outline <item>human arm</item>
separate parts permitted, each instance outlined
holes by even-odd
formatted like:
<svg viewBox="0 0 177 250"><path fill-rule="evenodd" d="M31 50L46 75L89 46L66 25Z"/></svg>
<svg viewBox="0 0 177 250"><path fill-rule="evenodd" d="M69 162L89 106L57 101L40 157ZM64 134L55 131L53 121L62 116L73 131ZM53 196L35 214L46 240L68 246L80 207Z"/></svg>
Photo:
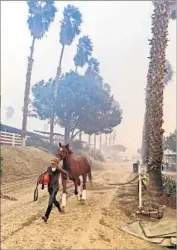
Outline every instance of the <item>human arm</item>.
<svg viewBox="0 0 177 250"><path fill-rule="evenodd" d="M63 175L64 173L64 177L65 175L67 179L69 179L69 175L68 175L67 171L66 171L60 167L58 167L58 171L62 173Z"/></svg>

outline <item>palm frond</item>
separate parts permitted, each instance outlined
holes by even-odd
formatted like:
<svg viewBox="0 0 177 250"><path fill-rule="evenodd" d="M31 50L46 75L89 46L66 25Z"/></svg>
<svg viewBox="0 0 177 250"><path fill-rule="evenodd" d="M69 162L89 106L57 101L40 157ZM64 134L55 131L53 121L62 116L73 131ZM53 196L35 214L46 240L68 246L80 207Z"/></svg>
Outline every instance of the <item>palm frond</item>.
<svg viewBox="0 0 177 250"><path fill-rule="evenodd" d="M61 22L60 41L61 44L70 46L76 36L80 34L81 30L80 31L80 27L82 23L82 15L80 11L77 7L74 6L69 4L68 6L64 8L63 16L63 20Z"/></svg>
<svg viewBox="0 0 177 250"><path fill-rule="evenodd" d="M74 58L75 65L81 67L83 67L88 61L89 59L90 58L88 57L92 55L93 47L91 40L88 36L84 36L79 39L79 42L77 46L77 53Z"/></svg>
<svg viewBox="0 0 177 250"><path fill-rule="evenodd" d="M41 39L48 30L50 26L50 24L54 21L55 15L55 14L57 11L56 7L54 5L54 1L32 1L32 0L27 2L29 9L29 14L27 22L32 36L36 38L37 39Z"/></svg>

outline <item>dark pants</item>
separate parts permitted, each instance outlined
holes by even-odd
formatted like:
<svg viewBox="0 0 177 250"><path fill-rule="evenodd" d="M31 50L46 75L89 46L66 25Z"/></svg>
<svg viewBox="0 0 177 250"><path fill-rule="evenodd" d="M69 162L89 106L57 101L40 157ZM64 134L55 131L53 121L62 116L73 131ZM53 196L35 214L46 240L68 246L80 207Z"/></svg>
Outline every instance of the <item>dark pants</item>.
<svg viewBox="0 0 177 250"><path fill-rule="evenodd" d="M59 203L56 199L56 194L57 196L58 191L53 191L53 189L49 189L48 191L50 196L49 199L49 201L47 209L45 215L48 219L51 212L53 205L54 203L55 205L58 209L59 212L61 212L61 208Z"/></svg>

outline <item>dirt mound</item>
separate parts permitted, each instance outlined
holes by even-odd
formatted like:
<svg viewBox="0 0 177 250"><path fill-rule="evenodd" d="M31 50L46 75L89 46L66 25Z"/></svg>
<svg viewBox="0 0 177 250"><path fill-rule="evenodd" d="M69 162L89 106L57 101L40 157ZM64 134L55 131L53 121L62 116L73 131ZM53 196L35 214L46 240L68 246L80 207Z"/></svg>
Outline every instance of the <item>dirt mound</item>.
<svg viewBox="0 0 177 250"><path fill-rule="evenodd" d="M2 182L11 180L10 181L31 177L32 175L36 175L42 173L48 166L50 161L53 156L52 154L37 148L33 147L17 147L5 146L1 146L1 154L3 158L3 165Z"/></svg>

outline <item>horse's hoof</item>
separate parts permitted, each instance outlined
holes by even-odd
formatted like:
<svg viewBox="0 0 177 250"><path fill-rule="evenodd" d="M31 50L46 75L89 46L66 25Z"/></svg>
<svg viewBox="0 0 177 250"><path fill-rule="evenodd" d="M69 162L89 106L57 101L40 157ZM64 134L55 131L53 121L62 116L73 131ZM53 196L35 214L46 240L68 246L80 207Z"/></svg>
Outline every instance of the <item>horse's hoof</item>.
<svg viewBox="0 0 177 250"><path fill-rule="evenodd" d="M61 209L61 213L65 213L65 207L62 207Z"/></svg>
<svg viewBox="0 0 177 250"><path fill-rule="evenodd" d="M81 199L81 204L85 204L85 200Z"/></svg>

